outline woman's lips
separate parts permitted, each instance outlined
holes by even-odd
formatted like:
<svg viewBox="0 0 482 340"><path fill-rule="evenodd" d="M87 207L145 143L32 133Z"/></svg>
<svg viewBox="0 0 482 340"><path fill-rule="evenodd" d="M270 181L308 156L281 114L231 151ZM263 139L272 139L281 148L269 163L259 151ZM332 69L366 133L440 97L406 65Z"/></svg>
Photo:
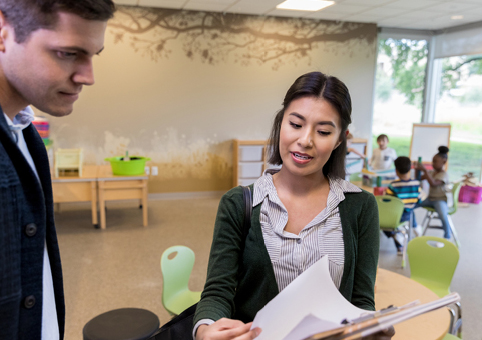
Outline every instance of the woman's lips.
<svg viewBox="0 0 482 340"><path fill-rule="evenodd" d="M306 154L297 152L291 152L292 159L297 163L300 164L305 164L311 161L312 157Z"/></svg>

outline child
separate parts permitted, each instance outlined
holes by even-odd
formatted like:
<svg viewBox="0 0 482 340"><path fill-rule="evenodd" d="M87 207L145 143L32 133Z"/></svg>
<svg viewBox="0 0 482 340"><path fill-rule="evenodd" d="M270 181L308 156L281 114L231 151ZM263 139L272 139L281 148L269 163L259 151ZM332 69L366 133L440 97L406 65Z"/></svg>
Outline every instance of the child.
<svg viewBox="0 0 482 340"><path fill-rule="evenodd" d="M367 158L366 157L366 155L355 149L356 148L351 147L351 145L353 141L353 135L350 133L349 132L346 138L347 138L347 155L351 152L355 153L357 155L363 159Z"/></svg>
<svg viewBox="0 0 482 340"><path fill-rule="evenodd" d="M432 162L433 170L428 171L421 163L416 166L417 170L422 170L422 179L425 179L429 182L430 186L428 198L419 204L422 207L431 207L435 209L442 223L444 231L444 238L450 239L451 235L450 227L448 219L448 211L446 191L446 186L449 182L448 174L444 171L444 167L447 161L448 157L449 148L445 146L440 146L438 149L439 152L434 156Z"/></svg>
<svg viewBox="0 0 482 340"><path fill-rule="evenodd" d="M397 157L396 151L393 149L388 147L389 140L387 135L382 134L377 137L377 141L379 148L373 150L372 156L368 164L375 170L386 170L390 168L393 162Z"/></svg>
<svg viewBox="0 0 482 340"><path fill-rule="evenodd" d="M388 187L386 191L387 195L395 196L402 200L405 206L400 222L410 221L411 216L412 218L412 226L417 236L421 236L422 232L421 227L417 225L413 210L420 201L421 192L420 181L411 179L410 169L411 171L411 161L408 157L402 156L395 160L395 165L396 173L399 179L392 182ZM389 237L393 237L396 246L400 255L402 253L403 249L401 242L397 237L402 236L398 233L393 233L388 232L384 233Z"/></svg>

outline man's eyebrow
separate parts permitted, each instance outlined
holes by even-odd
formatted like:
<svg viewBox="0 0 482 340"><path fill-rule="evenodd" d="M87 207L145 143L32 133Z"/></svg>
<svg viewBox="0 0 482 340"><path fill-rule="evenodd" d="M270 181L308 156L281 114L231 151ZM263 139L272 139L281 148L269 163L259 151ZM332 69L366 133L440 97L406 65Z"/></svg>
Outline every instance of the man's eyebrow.
<svg viewBox="0 0 482 340"><path fill-rule="evenodd" d="M64 49L81 53L85 55L89 55L90 53L86 50L80 47L74 46L65 46ZM95 53L95 55L99 55L104 49L104 47L102 47L99 51Z"/></svg>
<svg viewBox="0 0 482 340"><path fill-rule="evenodd" d="M317 125L328 125L332 126L336 128L335 124L331 121L321 121L317 122ZM289 114L292 115L304 121L306 121L305 117L302 115L296 112L293 112Z"/></svg>

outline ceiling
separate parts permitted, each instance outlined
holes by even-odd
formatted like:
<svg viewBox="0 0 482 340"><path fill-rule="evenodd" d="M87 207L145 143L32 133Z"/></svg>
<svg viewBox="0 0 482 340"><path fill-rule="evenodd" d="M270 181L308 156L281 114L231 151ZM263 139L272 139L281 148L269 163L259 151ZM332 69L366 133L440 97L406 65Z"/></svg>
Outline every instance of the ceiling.
<svg viewBox="0 0 482 340"><path fill-rule="evenodd" d="M276 9L276 5L285 0L114 0L119 5L133 5L149 7L157 7L204 11L225 12L260 15L300 17L340 21L375 23L380 27L427 30L441 30L446 28L478 22L482 22L482 0L346 0L335 0L336 4L316 12L311 12ZM451 19L452 16L463 16L457 20Z"/></svg>

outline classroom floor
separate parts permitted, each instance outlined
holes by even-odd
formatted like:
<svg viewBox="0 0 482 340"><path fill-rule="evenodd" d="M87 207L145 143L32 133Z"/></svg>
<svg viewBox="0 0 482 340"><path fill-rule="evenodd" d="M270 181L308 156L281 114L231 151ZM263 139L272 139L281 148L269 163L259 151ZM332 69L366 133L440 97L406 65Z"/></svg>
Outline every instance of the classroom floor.
<svg viewBox="0 0 482 340"><path fill-rule="evenodd" d="M202 290L205 278L214 219L220 197L171 200L151 200L149 204L149 227L142 227L142 212L135 201L107 202L107 230L101 230L92 228L89 204L62 204L61 211L56 213L56 221L63 265L66 302L66 340L82 340L82 327L92 318L99 314L116 308L129 307L145 308L157 314L162 325L170 319L161 302L162 282L159 263L162 252L171 245L186 245L195 251L196 260L190 284L191 290ZM462 244L459 264L452 285L452 291L458 292L462 298L464 339L479 339L482 332L482 294L480 294L482 246L482 205L470 205L462 208L452 217ZM409 268L400 269L400 260L392 241L382 236L380 254L380 267L409 276ZM423 211L417 211L417 218L421 222ZM434 231L429 233L439 235L442 231Z"/></svg>

